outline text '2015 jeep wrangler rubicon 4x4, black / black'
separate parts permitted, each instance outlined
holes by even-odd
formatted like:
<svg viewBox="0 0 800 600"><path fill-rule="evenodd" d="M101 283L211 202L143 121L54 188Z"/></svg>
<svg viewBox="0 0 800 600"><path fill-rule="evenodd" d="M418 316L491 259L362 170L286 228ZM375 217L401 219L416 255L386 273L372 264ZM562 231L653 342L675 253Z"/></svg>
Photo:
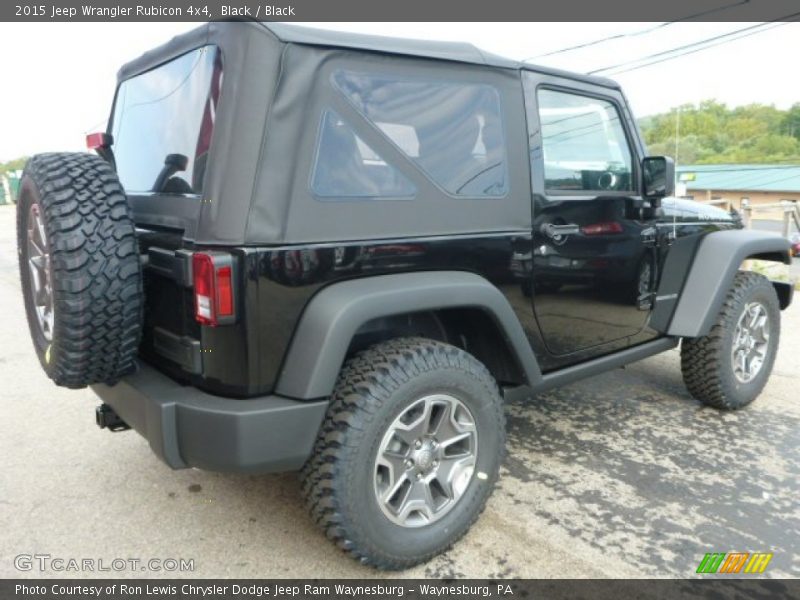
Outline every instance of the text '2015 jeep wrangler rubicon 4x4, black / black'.
<svg viewBox="0 0 800 600"><path fill-rule="evenodd" d="M87 138L96 154L37 154L26 166L18 209L19 261L30 331L43 368L59 386L92 388L102 400L96 420L113 430L135 428L169 467L248 472L301 470L304 494L313 517L336 544L364 563L394 569L409 567L442 552L467 531L487 502L504 455L504 394L537 392L681 346L681 366L688 389L701 402L722 409L739 409L758 396L770 374L778 347L780 311L792 301L791 287L739 269L747 258L789 262L788 242L780 237L742 229L739 219L713 207L671 198L675 167L665 157L648 157L622 90L613 81L530 66L486 54L467 44L420 42L325 32L279 24L211 23L175 39L122 67L107 131Z"/></svg>

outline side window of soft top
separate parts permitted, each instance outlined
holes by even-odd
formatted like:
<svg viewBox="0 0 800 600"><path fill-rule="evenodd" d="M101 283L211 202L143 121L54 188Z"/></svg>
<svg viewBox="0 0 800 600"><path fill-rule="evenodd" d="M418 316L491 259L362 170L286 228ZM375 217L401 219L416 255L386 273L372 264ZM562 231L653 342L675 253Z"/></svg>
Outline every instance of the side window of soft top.
<svg viewBox="0 0 800 600"><path fill-rule="evenodd" d="M318 137L311 187L314 194L321 200L381 198L409 198L415 196L416 188L400 171L386 162L380 154L355 134L351 127L334 111L328 109L322 115Z"/></svg>
<svg viewBox="0 0 800 600"><path fill-rule="evenodd" d="M450 195L469 197L503 197L509 190L505 137L499 92L488 84L452 82L395 75L337 70L332 74L331 83L365 118L414 163L439 187ZM363 149L363 142L357 145Z"/></svg>

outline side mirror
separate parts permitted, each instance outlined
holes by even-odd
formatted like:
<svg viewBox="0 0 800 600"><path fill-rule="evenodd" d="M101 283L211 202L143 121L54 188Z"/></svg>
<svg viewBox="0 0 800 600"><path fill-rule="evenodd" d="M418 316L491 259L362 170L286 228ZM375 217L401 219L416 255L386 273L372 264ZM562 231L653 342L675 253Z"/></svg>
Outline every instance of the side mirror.
<svg viewBox="0 0 800 600"><path fill-rule="evenodd" d="M675 192L675 168L674 161L671 157L658 156L644 158L642 162L642 194L645 199L654 200L659 200L665 197L673 196Z"/></svg>

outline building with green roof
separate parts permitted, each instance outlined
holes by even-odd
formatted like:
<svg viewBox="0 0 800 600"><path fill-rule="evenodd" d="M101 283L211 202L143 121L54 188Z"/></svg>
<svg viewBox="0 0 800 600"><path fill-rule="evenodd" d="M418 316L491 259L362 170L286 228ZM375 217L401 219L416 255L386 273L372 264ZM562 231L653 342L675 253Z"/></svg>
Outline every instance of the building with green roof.
<svg viewBox="0 0 800 600"><path fill-rule="evenodd" d="M680 188L685 186L685 196L701 201L713 201L740 210L745 199L754 207L776 204L782 201L800 202L800 165L769 165L743 164L741 165L681 165L676 169ZM782 219L782 212L777 208L773 210L754 210L753 218L770 219Z"/></svg>

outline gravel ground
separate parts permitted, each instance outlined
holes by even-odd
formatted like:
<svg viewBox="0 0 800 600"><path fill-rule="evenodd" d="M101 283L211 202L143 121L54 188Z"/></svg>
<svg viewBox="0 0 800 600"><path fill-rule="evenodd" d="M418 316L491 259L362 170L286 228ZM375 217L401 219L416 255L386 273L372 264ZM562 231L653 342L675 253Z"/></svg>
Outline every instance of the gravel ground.
<svg viewBox="0 0 800 600"><path fill-rule="evenodd" d="M775 555L765 574L775 577L800 577L800 407L797 402L800 368L800 302L783 314L783 336L775 370L763 396L750 408L733 414L703 408L689 397L682 384L676 350L508 407L509 453L498 488L479 522L454 549L424 565L401 574L410 577L680 577L692 575L705 552L770 551ZM70 391L53 386L40 369L28 338L17 274L13 207L0 206L0 380L3 384L0 445L0 577L65 575L56 571L17 571L13 558L20 554L48 554L53 557L102 560L108 566L114 558L194 559L195 577L388 577L346 558L318 532L302 508L296 475L236 476L191 470L171 471L152 455L146 442L133 432L111 434L95 427L93 413L97 400L90 390ZM125 570L117 575L161 576L165 573ZM93 577L104 573L87 572L67 575Z"/></svg>

